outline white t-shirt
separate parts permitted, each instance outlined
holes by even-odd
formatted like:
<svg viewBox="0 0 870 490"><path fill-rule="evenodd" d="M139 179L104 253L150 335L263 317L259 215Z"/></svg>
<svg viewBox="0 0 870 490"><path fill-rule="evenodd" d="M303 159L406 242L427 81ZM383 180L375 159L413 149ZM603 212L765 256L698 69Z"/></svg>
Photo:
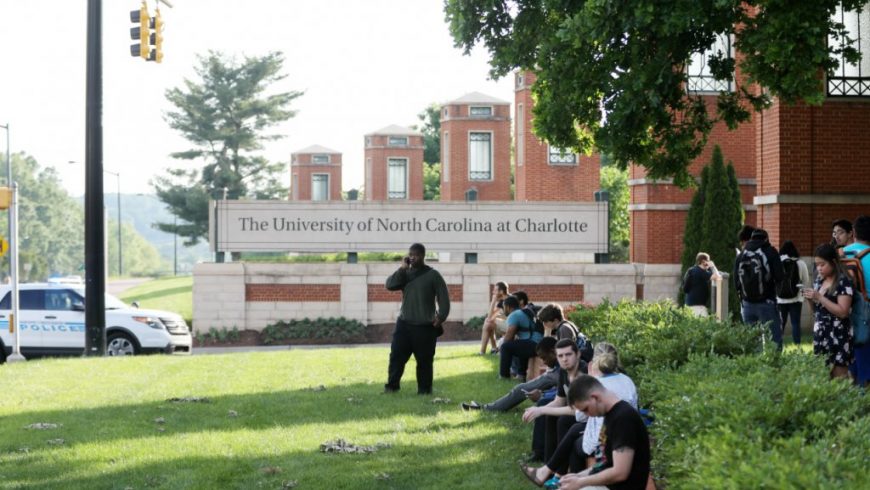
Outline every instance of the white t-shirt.
<svg viewBox="0 0 870 490"><path fill-rule="evenodd" d="M632 380L624 374L620 373L602 376L598 379L606 389L614 393L621 399L627 402L636 410L638 409L638 396L636 387ZM590 417L587 422L583 437L583 451L588 455L594 454L595 449L599 441L600 432L603 426L604 421L604 417Z"/></svg>

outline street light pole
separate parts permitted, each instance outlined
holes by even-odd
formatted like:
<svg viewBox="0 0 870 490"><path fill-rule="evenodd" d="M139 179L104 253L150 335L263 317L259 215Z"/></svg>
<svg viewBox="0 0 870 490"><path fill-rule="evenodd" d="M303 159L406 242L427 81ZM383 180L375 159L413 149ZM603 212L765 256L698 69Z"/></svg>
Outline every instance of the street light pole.
<svg viewBox="0 0 870 490"><path fill-rule="evenodd" d="M116 176L117 188L117 222L118 234L117 238L118 244L118 275L123 276L122 261L122 237L121 214L121 195L120 176L120 172L114 172L104 169L103 172Z"/></svg>

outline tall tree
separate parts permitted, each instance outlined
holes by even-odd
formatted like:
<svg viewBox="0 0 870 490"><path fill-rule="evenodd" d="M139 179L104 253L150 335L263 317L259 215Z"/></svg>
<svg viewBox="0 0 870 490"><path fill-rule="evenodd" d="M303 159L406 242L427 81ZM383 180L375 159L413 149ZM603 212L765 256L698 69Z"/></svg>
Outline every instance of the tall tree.
<svg viewBox="0 0 870 490"><path fill-rule="evenodd" d="M441 105L433 103L417 115L422 124L413 127L423 134L424 150L424 162L430 165L440 162L440 129L441 125L440 121Z"/></svg>
<svg viewBox="0 0 870 490"><path fill-rule="evenodd" d="M714 122L722 120L732 129L769 103L769 96L737 81L737 91L721 91L715 113L711 115L701 97L686 93L687 67L693 54L704 53L720 35L734 36L738 58L731 53L710 53L707 63L715 80L734 81L734 68L738 64L751 85L758 82L771 95L788 103L800 101L817 105L825 98L821 74L836 70L840 55L852 64L861 57L854 46L859 33L850 33L833 15L838 7L852 12L866 5L869 0L720 0L716 1L642 0L553 1L549 0L445 0L446 17L455 43L467 53L480 42L490 51L493 77L503 76L517 68L534 70L538 78L532 88L535 99L534 128L539 137L559 146L589 153L594 147L621 162L633 162L646 167L651 178L673 177L676 184L687 187L692 181L686 166L701 153Z"/></svg>
<svg viewBox="0 0 870 490"><path fill-rule="evenodd" d="M191 245L206 237L208 229L208 198L222 198L225 189L227 199L251 198L256 199L272 199L286 197L286 190L279 182L280 174L285 167L285 163L272 163L256 152L263 149L263 142L279 139L281 135L266 133L268 129L293 117L295 113L289 106L302 92L295 91L267 93L271 86L285 78L281 73L284 56L279 52L273 52L261 57L244 57L241 61L217 52L209 52L208 56L199 56L196 70L199 80L185 80L184 86L167 90L166 97L176 108L165 115L170 127L178 131L193 145L192 149L171 154L173 158L189 161L192 166L168 170L168 175L156 177L153 182L157 195L184 224L158 223L160 230L186 237L185 244Z"/></svg>
<svg viewBox="0 0 870 490"><path fill-rule="evenodd" d="M615 165L602 165L600 173L600 185L603 190L607 190L609 194L610 216L609 234L610 240L610 256L611 262L625 262L629 261L630 229L628 204L629 206L630 194L628 184L628 171Z"/></svg>
<svg viewBox="0 0 870 490"><path fill-rule="evenodd" d="M423 173L424 196L424 200L440 201L441 171L441 163L435 163L433 164L424 164Z"/></svg>

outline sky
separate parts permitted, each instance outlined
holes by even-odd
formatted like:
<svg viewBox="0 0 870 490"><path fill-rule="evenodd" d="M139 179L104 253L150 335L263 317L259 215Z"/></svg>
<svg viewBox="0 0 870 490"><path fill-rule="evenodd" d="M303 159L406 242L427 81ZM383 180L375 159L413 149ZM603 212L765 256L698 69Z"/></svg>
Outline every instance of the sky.
<svg viewBox="0 0 870 490"><path fill-rule="evenodd" d="M163 120L172 107L165 98L165 90L183 85L185 79L196 80L197 56L212 50L236 56L260 56L272 51L284 52L284 79L273 86L275 92L298 90L306 92L291 105L298 113L294 118L270 130L286 137L267 144L262 153L270 161L289 162L291 153L316 143L343 153L343 189L362 186L364 134L392 124L407 126L419 123L416 115L432 102L445 102L475 91L513 102L512 77L494 81L489 78L488 54L480 47L467 56L453 46L440 0L171 0L173 8L160 5L164 25L164 58L161 65L130 56L129 11L139 9L140 0L103 0L103 166L107 171L120 173L120 178L105 174L105 193L116 193L119 179L122 193L153 193L152 176L166 174L165 169L191 165L168 155L193 148ZM0 125L10 124L11 152L27 152L43 166L56 168L73 197L84 194L86 46L87 0L0 0ZM0 151L5 151L5 132L0 132ZM157 2L149 0L152 16ZM289 186L289 170L284 177Z"/></svg>

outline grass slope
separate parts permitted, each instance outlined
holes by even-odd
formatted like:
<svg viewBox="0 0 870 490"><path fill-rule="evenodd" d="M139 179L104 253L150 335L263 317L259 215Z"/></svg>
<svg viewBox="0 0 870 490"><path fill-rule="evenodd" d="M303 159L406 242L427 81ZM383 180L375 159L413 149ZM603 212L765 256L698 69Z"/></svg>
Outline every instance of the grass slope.
<svg viewBox="0 0 870 490"><path fill-rule="evenodd" d="M118 298L127 303L138 301L141 308L148 308L170 311L180 314L190 325L192 321L192 294L193 276L181 276L156 279L149 281L124 291Z"/></svg>
<svg viewBox="0 0 870 490"><path fill-rule="evenodd" d="M389 349L368 347L184 357L180 356L40 360L2 366L0 413L0 488L290 488L296 481L299 488L357 489L522 488L528 484L517 468L517 461L529 451L531 428L521 422L518 409L505 415L460 411L458 402L469 399L488 401L505 393L514 383L496 379L495 357L477 357L472 346L439 347L435 367L435 396L416 396L413 360L408 364L401 393L381 395ZM373 454L324 454L319 444L340 438L357 445L390 444ZM208 397L211 403L171 403L167 398ZM25 429L28 425L41 422L63 424L54 430ZM449 404L432 403L435 397L452 399ZM311 389L322 384L324 391Z"/></svg>

